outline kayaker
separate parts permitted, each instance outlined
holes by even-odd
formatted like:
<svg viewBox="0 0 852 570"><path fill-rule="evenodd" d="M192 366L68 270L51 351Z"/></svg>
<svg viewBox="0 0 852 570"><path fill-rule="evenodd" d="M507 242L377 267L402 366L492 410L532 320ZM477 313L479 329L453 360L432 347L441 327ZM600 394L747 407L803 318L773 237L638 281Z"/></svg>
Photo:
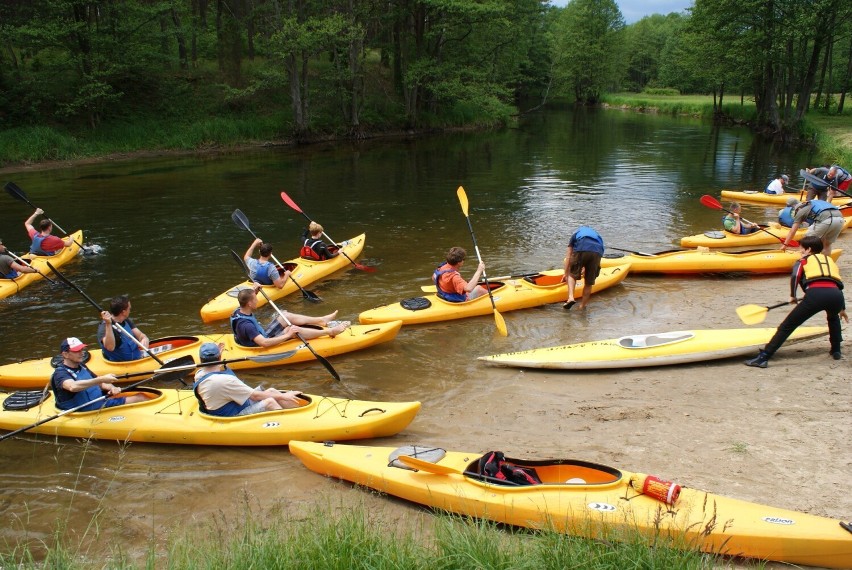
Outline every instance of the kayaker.
<svg viewBox="0 0 852 570"><path fill-rule="evenodd" d="M56 402L56 407L62 410L67 410L81 406L90 401L100 398L106 393L110 395L117 395L122 390L111 383L116 380L115 374L108 374L97 376L83 363L84 355L83 350L88 346L75 337L69 337L62 341L60 348L62 363L54 370L50 382ZM144 401L149 398L143 394L135 394L124 397L107 398L80 409L81 412Z"/></svg>
<svg viewBox="0 0 852 570"><path fill-rule="evenodd" d="M780 195L785 193L785 185L787 185L789 181L789 177L785 174L781 174L780 176L775 179L771 181L764 191L765 193L770 194Z"/></svg>
<svg viewBox="0 0 852 570"><path fill-rule="evenodd" d="M845 169L838 165L835 164L830 166L827 175L827 180L833 186L839 190L847 193L852 182L852 175ZM830 197L833 197L839 194L832 189L830 189Z"/></svg>
<svg viewBox="0 0 852 570"><path fill-rule="evenodd" d="M300 257L307 259L318 260L325 260L333 258L339 255L337 251L331 251L328 245L322 241L323 231L323 227L318 223L311 221L308 228L303 231L302 236L303 245L300 251Z"/></svg>
<svg viewBox="0 0 852 570"><path fill-rule="evenodd" d="M729 212L723 219L723 225L725 230L731 233L739 235L746 235L758 231L758 224L741 219L741 205L736 202L731 202L728 208Z"/></svg>
<svg viewBox="0 0 852 570"><path fill-rule="evenodd" d="M149 348L149 339L134 323L129 317L131 306L129 299L125 294L112 299L109 310L101 313L102 322L99 324L97 336L104 358L110 361L128 361L143 358L145 352L139 345ZM113 323L125 330L127 334L114 330ZM138 344L126 336L130 335L137 340Z"/></svg>
<svg viewBox="0 0 852 570"><path fill-rule="evenodd" d="M263 285L274 285L280 289L284 287L290 275L290 271L285 269L283 276L275 265L270 259L273 249L271 244L262 242L258 237L253 242L244 255L244 260L249 269L252 280ZM252 256L255 248L259 248L259 259L254 259Z"/></svg>
<svg viewBox="0 0 852 570"><path fill-rule="evenodd" d="M781 247L782 251L786 250L787 244L794 236L799 227L806 222L811 223L806 235L816 235L823 241L823 250L830 253L832 245L843 229L845 224L844 218L838 207L828 202L821 200L810 200L797 204L792 211L793 223Z"/></svg>
<svg viewBox="0 0 852 570"><path fill-rule="evenodd" d="M36 217L44 213L41 208L36 208L35 212L24 223L27 233L32 242L30 249L30 253L37 255L48 256L52 256L65 247L71 246L73 242L72 237L67 237L63 239L52 235L53 225L51 219L44 219L40 221L38 231L33 225Z"/></svg>
<svg viewBox="0 0 852 570"><path fill-rule="evenodd" d="M302 405L302 401L297 397L302 393L298 391L282 392L273 388L265 390L253 389L240 380L231 369L220 363L199 368L195 374L194 392L203 413L219 416L240 416L275 410L296 408ZM221 352L223 345L207 342L200 347L199 355L201 363L212 363L221 360Z"/></svg>
<svg viewBox="0 0 852 570"><path fill-rule="evenodd" d="M257 307L257 292L253 289L242 289L238 295L239 307L231 314L230 321L235 340L240 346L255 347L268 347L275 346L296 337L297 332L306 340L328 335L333 338L347 329L352 324L348 321L332 321L337 316L337 311L323 317L313 317L287 312L283 312L293 326L289 326L279 315L266 327L261 326L254 314Z"/></svg>
<svg viewBox="0 0 852 570"><path fill-rule="evenodd" d="M795 264L792 271L790 303L797 305L781 323L770 341L755 358L745 361L746 366L766 368L769 360L793 332L798 327L811 317L822 311L826 312L830 344L830 354L834 360L841 360L840 344L842 340L841 331L841 316L848 324L849 320L845 310L845 302L842 290L843 285L839 270L835 262L828 256L823 253L823 244L819 237L807 234L801 241L802 259ZM801 300L796 299L796 292L800 285L805 293Z"/></svg>
<svg viewBox="0 0 852 570"><path fill-rule="evenodd" d="M808 180L808 191L806 196L806 200L810 200L817 199L825 201L829 200L829 189L830 181L827 180L830 168L827 165L822 167L817 167L805 170L810 174L820 179L819 183Z"/></svg>
<svg viewBox="0 0 852 570"><path fill-rule="evenodd" d="M567 301L562 307L567 310L572 308L576 303L574 295L574 289L578 280L584 279L584 287L578 309L585 309L591 297L592 288L600 271L600 264L605 248L603 239L598 232L588 226L581 226L571 235L565 256L564 274L562 280L567 283Z"/></svg>
<svg viewBox="0 0 852 570"><path fill-rule="evenodd" d="M13 257L9 253L1 238L0 240L0 278L7 279L13 279L24 273L36 273L37 270L25 264L20 263Z"/></svg>
<svg viewBox="0 0 852 570"><path fill-rule="evenodd" d="M436 287L436 295L443 300L450 302L462 302L475 299L488 293L486 288L478 283L485 269L484 262L480 262L475 272L470 280L465 281L459 271L463 265L466 258L466 250L460 247L451 247L446 256L445 262L439 265L433 273L432 280Z"/></svg>

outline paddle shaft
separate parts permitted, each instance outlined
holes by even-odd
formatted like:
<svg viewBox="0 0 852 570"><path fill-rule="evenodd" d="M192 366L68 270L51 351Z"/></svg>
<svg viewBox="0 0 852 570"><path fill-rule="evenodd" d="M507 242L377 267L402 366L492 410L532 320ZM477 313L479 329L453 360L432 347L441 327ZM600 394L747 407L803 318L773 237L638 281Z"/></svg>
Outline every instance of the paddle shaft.
<svg viewBox="0 0 852 570"><path fill-rule="evenodd" d="M12 252L7 249L6 252L17 261L22 264L27 266L35 270L35 272L53 284L57 284L57 282L36 268L30 263L26 260L18 256Z"/></svg>
<svg viewBox="0 0 852 570"><path fill-rule="evenodd" d="M314 356L329 372L337 381L341 380L340 376L331 364L325 358L318 354L315 350L299 332L295 332L297 337L311 352ZM289 326L293 326L284 313L273 301L261 287L260 292L277 313L285 322ZM250 272L243 259L235 252L231 250L232 255L237 263L241 266L246 276L250 279Z"/></svg>
<svg viewBox="0 0 852 570"><path fill-rule="evenodd" d="M607 246L607 249L610 249L623 252L644 256L654 256L659 254L653 254L637 251L625 249L620 248L612 246Z"/></svg>
<svg viewBox="0 0 852 570"><path fill-rule="evenodd" d="M233 221L240 227L249 232L256 240L260 239L252 230L249 225L247 217L243 214L241 210L238 209L234 211L232 217ZM319 301L321 300L315 293L305 290L294 277L291 272L289 278L302 293L304 298L313 301ZM276 265L284 269L285 266L272 254L270 256Z"/></svg>
<svg viewBox="0 0 852 570"><path fill-rule="evenodd" d="M164 362L155 355L149 348L145 346L130 332L113 320L111 320L111 325L113 329L128 338L160 365L164 365ZM47 265L62 281L70 286L83 296L87 301L101 313L104 311L92 298L60 272L48 261Z"/></svg>
<svg viewBox="0 0 852 570"><path fill-rule="evenodd" d="M6 182L5 189L14 197L23 201L35 209L39 209L39 207L35 206L28 198L22 189L13 182ZM70 234L65 230L54 220L48 216L42 208L44 214L57 229L65 235L70 237ZM89 251L89 248L78 242L72 238L72 239L84 252Z"/></svg>
<svg viewBox="0 0 852 570"><path fill-rule="evenodd" d="M168 367L168 371L189 370L202 367L220 365L225 365L237 362L249 361L256 362L271 362L291 357L296 354L299 350L291 350L286 352L252 357L242 357L234 359L228 359L211 362L196 363L176 366L171 366L182 359L180 359L170 362ZM140 372L126 373L115 377L117 378L129 378L147 375L156 374L157 370Z"/></svg>
<svg viewBox="0 0 852 570"><path fill-rule="evenodd" d="M345 253L340 245L323 231L322 235L327 239L338 247L338 252L341 254L357 269L368 272L374 272L375 268L367 266L357 263ZM313 222L310 216L305 212L291 199L287 193L282 191L281 196L282 200L292 209L302 214L309 222Z"/></svg>

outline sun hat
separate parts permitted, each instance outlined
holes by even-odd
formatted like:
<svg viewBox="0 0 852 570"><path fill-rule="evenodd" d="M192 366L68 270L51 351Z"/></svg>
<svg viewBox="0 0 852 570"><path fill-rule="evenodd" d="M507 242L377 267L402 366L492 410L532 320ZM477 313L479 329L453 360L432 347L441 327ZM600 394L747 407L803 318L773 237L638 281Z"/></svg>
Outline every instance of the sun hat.
<svg viewBox="0 0 852 570"><path fill-rule="evenodd" d="M781 177L784 181L785 183L789 182L789 178L788 175L784 174L782 174Z"/></svg>
<svg viewBox="0 0 852 570"><path fill-rule="evenodd" d="M788 207L792 207L799 203L799 201L794 197L790 197L787 199L786 206Z"/></svg>

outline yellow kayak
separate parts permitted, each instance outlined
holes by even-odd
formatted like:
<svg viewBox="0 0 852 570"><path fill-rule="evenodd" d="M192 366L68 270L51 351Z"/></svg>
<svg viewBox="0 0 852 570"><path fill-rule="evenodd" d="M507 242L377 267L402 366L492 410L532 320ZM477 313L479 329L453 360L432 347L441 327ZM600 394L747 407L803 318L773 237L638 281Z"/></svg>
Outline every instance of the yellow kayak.
<svg viewBox="0 0 852 570"><path fill-rule="evenodd" d="M601 267L612 267L625 263L630 263L630 273L698 274L732 272L743 272L763 274L789 272L796 261L802 257L798 250L782 251L778 248L737 252L722 252L705 248L682 251L672 251L653 254L634 253L624 254L607 254L601 261ZM833 249L830 255L836 262L842 252L842 249Z"/></svg>
<svg viewBox="0 0 852 570"><path fill-rule="evenodd" d="M224 343L222 358L234 362L228 365L235 370L292 364L315 360L314 354L297 339L291 340L273 347L245 347L235 344L232 333L222 335L168 337L151 341L150 350L164 363L189 355L197 360L199 348L205 342ZM326 336L310 340L309 344L320 356L329 357L362 349L394 339L402 326L401 321L369 325L354 325L334 338ZM59 357L30 359L0 366L0 386L12 388L31 388L44 387L54 371L53 361ZM116 362L104 360L101 349L88 350L90 356L86 363L93 372L99 375L110 373L121 375L155 370L162 365L148 356L134 361ZM120 382L131 382L133 378L119 378Z"/></svg>
<svg viewBox="0 0 852 570"><path fill-rule="evenodd" d="M757 350L768 342L775 332L776 328L742 328L740 329L694 330L632 335L617 338L478 357L482 361L495 365L528 368L555 369L608 369L646 367L689 363L756 354ZM800 342L827 335L828 327L798 327L787 342Z"/></svg>
<svg viewBox="0 0 852 570"><path fill-rule="evenodd" d="M408 426L420 409L420 402L386 402L366 401L302 394L305 405L294 409L265 412L246 416L224 418L201 413L193 390L138 388L126 394L145 393L153 398L147 401L88 412L73 412L38 426L27 432L78 438L172 444L252 446L287 445L291 439L315 441L361 439L394 435ZM48 392L46 401L27 410L0 410L0 429L12 431L63 412L54 406L52 393ZM5 394L0 396L2 403L12 396Z"/></svg>
<svg viewBox="0 0 852 570"><path fill-rule="evenodd" d="M528 528L552 528L568 534L609 541L638 531L652 541L672 537L675 545L719 554L834 568L852 568L852 535L836 520L758 504L684 487L650 476L574 459L529 461L506 458L509 464L539 478L541 484L514 484L481 474L481 459L491 454L448 452L427 445L402 448L307 443L293 440L288 448L310 469L327 477L338 478L442 511ZM415 454L426 459L416 463L419 472L397 464L411 465L397 456ZM767 481L767 493L779 492L780 486Z"/></svg>
<svg viewBox="0 0 852 570"><path fill-rule="evenodd" d="M785 207L788 199L792 197L800 201L804 201L807 192L786 192L783 194L770 194L760 191L742 191L722 190L721 197L726 200L776 206L780 208ZM832 203L838 206L849 204L852 200L847 197L840 196L833 198Z"/></svg>
<svg viewBox="0 0 852 570"><path fill-rule="evenodd" d="M358 316L362 325L400 320L406 325L435 322L493 314L492 304L487 294L475 299L459 303L447 302L431 294L423 297L409 299L363 312ZM529 308L551 303L565 302L567 298L567 285L562 280L565 271L561 270L544 271L533 276L503 281L489 281L495 305L500 312ZM593 294L622 282L630 270L629 263L614 267L602 269L592 289ZM584 280L579 280L575 289L575 295L580 296L584 287Z"/></svg>
<svg viewBox="0 0 852 570"><path fill-rule="evenodd" d="M54 267L59 268L77 256L80 250L78 243L82 243L83 237L82 229L69 235L75 240L71 245L60 250L55 256L40 256L29 254L22 255L21 258L26 260L36 269L52 278L50 269L47 265L48 260ZM0 278L0 300L8 297L37 281L45 279L38 273L24 273L13 279L6 279Z"/></svg>
<svg viewBox="0 0 852 570"><path fill-rule="evenodd" d="M331 259L322 261L309 260L298 257L282 262L302 288L316 281L350 265L350 261L343 255L339 255ZM253 286L249 281L244 281L214 298L204 305L200 311L203 322L207 323L228 318L238 306L237 297L240 291ZM292 280L288 280L283 288L279 289L273 285L263 286L264 292L274 301L299 290ZM341 250L353 260L363 251L365 243L365 233L348 240L349 241ZM263 295L258 294L258 307L264 306L267 302Z"/></svg>
<svg viewBox="0 0 852 570"><path fill-rule="evenodd" d="M760 245L777 244L779 248L791 228L784 227L776 222L773 222L763 229L767 231L758 231L744 235L735 234L721 230L707 231L703 233L682 238L680 243L682 247L740 247ZM807 228L799 228L793 237L799 242L807 232ZM844 217L845 223L843 231L852 223L852 217Z"/></svg>

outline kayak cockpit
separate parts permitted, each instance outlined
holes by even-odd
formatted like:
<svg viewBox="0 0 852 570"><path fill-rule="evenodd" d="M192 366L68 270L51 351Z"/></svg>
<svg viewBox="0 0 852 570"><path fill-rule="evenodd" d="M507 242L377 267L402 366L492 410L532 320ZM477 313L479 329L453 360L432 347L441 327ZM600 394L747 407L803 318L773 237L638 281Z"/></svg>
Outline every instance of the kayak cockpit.
<svg viewBox="0 0 852 570"><path fill-rule="evenodd" d="M534 479L538 479L541 484L556 485L607 485L619 482L622 478L622 473L617 469L602 465L578 460L565 459L551 460L528 460L505 458L505 467L501 466L501 471L506 472L519 467ZM489 454L485 454L478 460L471 463L464 471L464 476L492 483L511 485L524 485L523 479L511 480L506 480L488 475L486 465L489 459Z"/></svg>

